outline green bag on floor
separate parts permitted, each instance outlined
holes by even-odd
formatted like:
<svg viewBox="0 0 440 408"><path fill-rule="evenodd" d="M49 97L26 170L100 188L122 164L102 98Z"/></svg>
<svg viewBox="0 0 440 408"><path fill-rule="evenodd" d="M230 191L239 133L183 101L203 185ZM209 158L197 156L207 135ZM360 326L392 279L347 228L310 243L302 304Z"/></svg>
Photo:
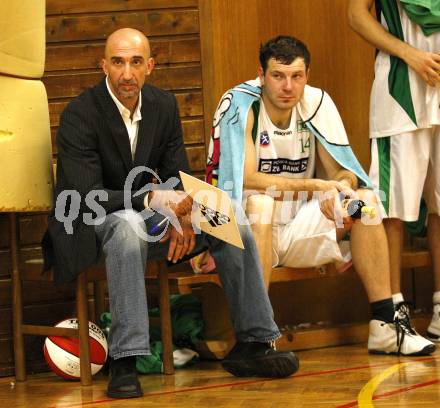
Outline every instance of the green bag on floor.
<svg viewBox="0 0 440 408"><path fill-rule="evenodd" d="M202 339L203 323L201 305L200 300L195 296L190 294L188 295L172 295L170 299L171 317L173 336L173 347L174 367L181 368L194 364L198 359L198 354L192 350L197 342ZM137 370L141 373L159 373L163 372L163 349L161 339L160 327L156 325L150 325L150 347L151 355L145 356L138 356L136 363ZM111 314L107 312L102 314L100 318L102 328L107 335L111 325ZM149 310L150 317L159 317L159 308L154 308Z"/></svg>

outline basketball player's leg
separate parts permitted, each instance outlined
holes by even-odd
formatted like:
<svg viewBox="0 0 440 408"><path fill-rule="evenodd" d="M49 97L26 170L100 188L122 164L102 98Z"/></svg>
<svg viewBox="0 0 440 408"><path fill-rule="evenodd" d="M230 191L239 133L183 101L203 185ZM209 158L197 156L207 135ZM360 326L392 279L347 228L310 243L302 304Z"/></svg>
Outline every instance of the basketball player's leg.
<svg viewBox="0 0 440 408"><path fill-rule="evenodd" d="M363 216L361 220L356 221L352 225L350 233L350 240L353 264L362 281L364 287L367 293L370 303L389 298L391 297L390 280L390 273L388 247L386 234L377 209L375 217L371 219L367 216ZM376 197L373 191L364 189L359 189L357 193L360 199L370 206L377 207L377 202Z"/></svg>
<svg viewBox="0 0 440 408"><path fill-rule="evenodd" d="M393 300L396 306L404 300L401 291L401 260L403 237L403 226L402 221L416 221L419 216L420 204L429 161L429 142L430 134L425 129L393 136L372 140L372 161L370 169L370 177L382 196L382 202L388 217L383 220L388 240L390 265L390 277Z"/></svg>
<svg viewBox="0 0 440 408"><path fill-rule="evenodd" d="M351 229L351 237L353 260L356 270L359 274L369 297L372 316L368 349L373 353L413 355L429 354L436 348L433 344L417 334L411 329L407 315L395 315L390 289L388 255L386 237L382 224L373 225L376 220L372 220L372 225L366 225L361 222L355 223ZM307 203L298 213L293 222L287 225L284 229L278 228L278 234L274 242L278 242L277 250L281 265L296 267L316 266L339 259L341 255L336 242L338 234L334 224L324 217L320 231L319 226L315 225L322 215L318 206L314 210L311 203ZM375 199L375 195L367 190L359 192L361 198L371 205ZM345 235L347 231L343 231L339 235ZM289 238L292 242L286 247ZM398 338L404 339L399 343ZM316 212L310 215L309 211Z"/></svg>
<svg viewBox="0 0 440 408"><path fill-rule="evenodd" d="M354 266L362 281L370 302L372 313L372 319L369 326L369 335L368 348L371 353L384 354L421 355L427 355L435 351L435 346L416 332L411 326L408 309L403 303L395 310L391 295L389 256L386 233L380 215L375 193L370 190L357 190L359 198L370 206L375 206L377 210L375 219L364 215L361 221L356 222L351 226L350 239Z"/></svg>
<svg viewBox="0 0 440 408"><path fill-rule="evenodd" d="M440 231L440 127L438 126L433 129L430 159L430 164L428 170L428 175L425 186L424 194L428 209L428 242L433 264L434 279L433 310L433 317L427 333L428 337L432 340L438 342L440 341L440 241L439 237Z"/></svg>
<svg viewBox="0 0 440 408"><path fill-rule="evenodd" d="M397 294L401 292L401 260L403 245L403 222L398 218L385 218L383 221L388 241L390 260L390 272L391 290L393 294Z"/></svg>
<svg viewBox="0 0 440 408"><path fill-rule="evenodd" d="M404 323L405 333L410 333L406 338L414 340L408 343L408 354L427 354L433 351L434 346L417 334L410 324L409 311L400 291L401 258L402 244L402 220L413 221L418 219L423 188L429 157L429 135L424 131L418 131L395 136L373 140L372 145L372 161L370 171L370 177L381 195L382 202L389 218L384 220L389 246L389 261L390 279L393 301L397 316Z"/></svg>

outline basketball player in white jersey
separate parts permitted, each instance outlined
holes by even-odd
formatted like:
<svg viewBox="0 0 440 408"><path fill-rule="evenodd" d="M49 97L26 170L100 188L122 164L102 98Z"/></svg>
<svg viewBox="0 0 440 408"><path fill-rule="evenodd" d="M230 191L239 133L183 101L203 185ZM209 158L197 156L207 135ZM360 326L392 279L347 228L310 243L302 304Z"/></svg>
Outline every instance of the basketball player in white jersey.
<svg viewBox="0 0 440 408"><path fill-rule="evenodd" d="M244 190L263 191L272 186L282 193L284 200L278 202L275 209L273 234L275 264L295 267L319 265L342 259L337 242L349 232L354 267L362 280L370 302L372 313L368 346L370 352L410 355L426 355L434 351L435 346L415 332L411 327L407 316L395 313L391 297L387 243L386 235L382 224L368 225L362 222L352 222L348 217L344 217L344 226L336 227L336 214L343 213L340 201L340 193L353 197L358 197L370 203L376 202L372 190L358 189L358 176L341 166L305 125L299 109L305 94L309 74L310 55L305 45L294 37L280 36L269 41L261 47L259 77L262 88L261 98L249 109L245 134ZM322 164L326 178L316 178L315 173L317 161ZM320 110L325 106L334 106L331 100L321 104ZM323 200L314 199L313 194L325 195ZM325 129L320 129L320 133L325 135ZM324 92L324 98L330 98Z"/></svg>
<svg viewBox="0 0 440 408"><path fill-rule="evenodd" d="M429 248L432 256L435 285L433 297L434 311L427 335L430 340L440 342L440 142L440 6L438 2L426 2L424 7L420 7L420 2L408 0L402 1L396 0L376 1L377 20L369 13L375 0L351 0L349 4L349 18L352 28L378 49L375 65L375 78L372 89L370 107L370 136L372 140L372 160L370 176L376 187L386 193L385 207L388 217L384 221L390 247L391 286L395 308L406 307L400 286L402 241L403 232L402 221L410 222L410 227L417 223L423 228L427 217L427 233Z"/></svg>

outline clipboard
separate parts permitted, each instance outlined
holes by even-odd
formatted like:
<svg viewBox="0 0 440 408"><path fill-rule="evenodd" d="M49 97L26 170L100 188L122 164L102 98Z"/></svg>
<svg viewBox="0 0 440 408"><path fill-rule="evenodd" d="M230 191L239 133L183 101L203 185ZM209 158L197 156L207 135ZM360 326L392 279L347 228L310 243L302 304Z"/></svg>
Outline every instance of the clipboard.
<svg viewBox="0 0 440 408"><path fill-rule="evenodd" d="M199 228L206 233L242 249L244 248L232 205L231 199L227 193L212 185L180 171L179 173L185 192L192 197L195 204L197 205L198 210L192 212L192 222Z"/></svg>

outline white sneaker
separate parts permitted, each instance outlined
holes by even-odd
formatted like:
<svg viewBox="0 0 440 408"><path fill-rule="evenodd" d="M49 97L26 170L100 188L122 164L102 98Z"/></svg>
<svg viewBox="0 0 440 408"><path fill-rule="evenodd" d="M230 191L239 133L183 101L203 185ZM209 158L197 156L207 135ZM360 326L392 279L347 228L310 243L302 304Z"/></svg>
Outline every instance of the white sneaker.
<svg viewBox="0 0 440 408"><path fill-rule="evenodd" d="M432 341L436 342L440 342L440 304L434 304L433 311L433 316L430 324L427 330L427 332L426 336Z"/></svg>
<svg viewBox="0 0 440 408"><path fill-rule="evenodd" d="M411 326L407 306L403 303L398 305L397 309L394 316L394 322L388 323L378 320L370 320L369 331L368 349L371 354L392 354L412 356L419 355L428 355L435 351L435 345L430 341L418 334Z"/></svg>

